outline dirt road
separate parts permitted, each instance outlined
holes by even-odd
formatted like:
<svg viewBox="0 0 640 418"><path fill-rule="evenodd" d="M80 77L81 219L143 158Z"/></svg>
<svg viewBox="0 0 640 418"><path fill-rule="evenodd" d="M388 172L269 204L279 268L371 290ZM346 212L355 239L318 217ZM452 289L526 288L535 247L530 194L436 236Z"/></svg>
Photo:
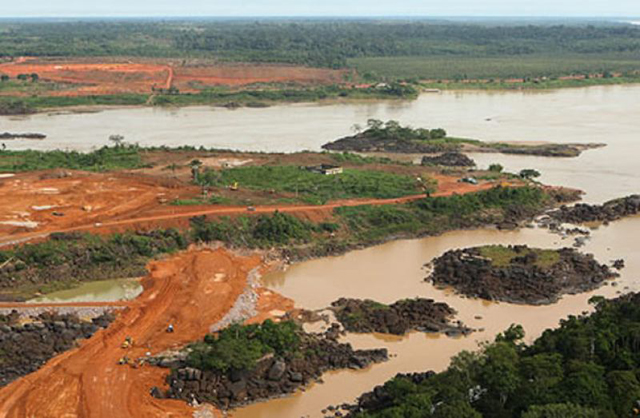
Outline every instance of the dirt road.
<svg viewBox="0 0 640 418"><path fill-rule="evenodd" d="M13 245L34 239L43 238L53 232L66 232L91 231L98 232L116 229L128 229L139 228L143 226L163 227L174 226L181 220L186 221L190 218L197 216L228 216L242 214L268 214L276 211L295 214L305 214L323 212L329 212L340 207L350 207L364 205L381 205L405 203L427 197L423 194L390 199L356 199L335 201L324 205L259 206L248 212L247 207L227 206L163 206L155 209L153 215L114 220L104 221L98 224L94 223L61 228L35 232L9 235L0 238L0 247ZM489 189L496 185L492 183L483 183L476 185L458 183L456 178L442 176L445 181L440 180L437 192L431 194L432 197L450 196L454 194L463 194L476 192Z"/></svg>
<svg viewBox="0 0 640 418"><path fill-rule="evenodd" d="M264 267L259 256L242 257L223 249L212 250L206 249L185 252L166 260L153 262L149 266L150 274L143 280L144 292L120 314L108 329L99 331L91 338L81 343L79 347L54 358L38 371L0 389L0 418L60 418L93 417L99 418L184 417L191 416L193 409L183 402L155 399L148 394L152 386L164 386L165 370L148 366L137 369L116 364L124 354L133 359L143 357L147 351L156 354L201 338L208 332L210 326L223 318L246 288L247 278L251 271ZM126 350L119 347L127 335L134 339L134 348ZM175 325L175 333L169 334L165 330L170 323ZM257 307L273 308L269 302L264 302Z"/></svg>

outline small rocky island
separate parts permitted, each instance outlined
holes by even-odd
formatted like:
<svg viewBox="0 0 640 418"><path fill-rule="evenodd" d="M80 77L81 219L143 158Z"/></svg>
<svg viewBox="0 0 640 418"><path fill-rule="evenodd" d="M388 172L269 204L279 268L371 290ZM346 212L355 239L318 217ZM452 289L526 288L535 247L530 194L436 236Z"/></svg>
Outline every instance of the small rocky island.
<svg viewBox="0 0 640 418"><path fill-rule="evenodd" d="M485 152L542 156L553 157L577 157L584 151L588 149L603 147L604 144L591 143L583 144L524 144L489 142L472 139L450 137L445 130L440 128L434 129L414 128L400 125L397 121L384 122L372 119L368 121L366 129L359 129L356 135L345 137L323 145L322 148L330 151L372 153L433 154L456 152Z"/></svg>
<svg viewBox="0 0 640 418"><path fill-rule="evenodd" d="M152 395L159 398L168 398L211 403L222 409L226 409L289 394L320 378L325 371L341 369L363 369L374 363L386 361L388 357L387 349L354 350L351 345L337 342L335 333L317 334L305 333L295 322L287 321L276 323L268 320L259 325L232 325L216 335L208 335L203 342L192 344L187 350L172 358L155 358L150 361L162 367L168 367L173 370L167 378L169 389L164 392L157 388L152 388Z"/></svg>
<svg viewBox="0 0 640 418"><path fill-rule="evenodd" d="M569 248L554 250L538 249L525 246L505 246L493 245L449 251L432 262L433 272L426 280L440 287L453 287L458 293L471 297L494 301L502 301L511 303L540 305L556 303L563 294L575 294L596 289L606 281L618 276L610 268L597 262L592 255L586 255Z"/></svg>
<svg viewBox="0 0 640 418"><path fill-rule="evenodd" d="M46 138L46 134L36 133L15 133L5 132L0 134L0 140L5 140L24 139L41 140Z"/></svg>
<svg viewBox="0 0 640 418"><path fill-rule="evenodd" d="M451 336L470 333L471 330L458 323L451 322L456 311L445 303L440 303L430 299L421 298L400 300L390 305L383 304L370 300L363 300L342 298L332 303L332 308L338 320L347 331L358 333L369 333L374 332L401 335L413 330L425 332L444 333Z"/></svg>

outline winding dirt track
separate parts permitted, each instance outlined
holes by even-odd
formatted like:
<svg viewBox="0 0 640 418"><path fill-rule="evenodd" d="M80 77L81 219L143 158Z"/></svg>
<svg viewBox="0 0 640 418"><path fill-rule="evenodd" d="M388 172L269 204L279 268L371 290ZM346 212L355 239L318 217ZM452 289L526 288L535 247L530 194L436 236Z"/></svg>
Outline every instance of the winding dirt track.
<svg viewBox="0 0 640 418"><path fill-rule="evenodd" d="M158 400L150 396L149 389L153 386L163 387L167 371L156 367L142 367L137 369L116 364L124 354L133 359L143 357L147 351L156 354L201 338L208 332L210 326L223 318L246 288L248 273L262 266L260 256L242 257L223 249L211 250L207 249L184 252L166 260L153 262L149 266L149 275L143 280L144 292L121 313L108 329L99 331L91 338L82 342L79 347L54 358L39 370L0 389L0 418L61 418L94 417L102 418L183 417L191 416L194 410L182 401ZM127 350L119 348L126 336L131 336L135 343L134 348ZM175 324L175 332L171 334L164 332L168 323Z"/></svg>

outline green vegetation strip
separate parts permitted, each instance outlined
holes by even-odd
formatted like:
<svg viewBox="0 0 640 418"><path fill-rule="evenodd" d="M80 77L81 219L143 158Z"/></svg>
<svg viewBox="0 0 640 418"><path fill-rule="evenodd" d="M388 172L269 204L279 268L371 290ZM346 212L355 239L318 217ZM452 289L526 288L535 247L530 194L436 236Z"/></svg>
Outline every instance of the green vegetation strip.
<svg viewBox="0 0 640 418"><path fill-rule="evenodd" d="M422 183L413 178L408 176L369 170L345 169L343 173L338 175L324 175L308 171L304 167L290 166L253 166L229 169L221 171L207 170L200 176L199 182L204 185L222 187L232 185L237 182L241 187L264 191L286 192L303 197L306 202L317 204L321 204L331 200L354 198L375 198L382 199L399 197L418 194L423 192Z"/></svg>
<svg viewBox="0 0 640 418"><path fill-rule="evenodd" d="M84 153L73 151L36 151L32 150L20 151L14 151L0 150L0 172L20 172L49 169L56 169L60 168L93 171L107 171L112 170L141 168L143 165L141 151L139 147L132 145L120 145L113 147L105 147L89 153Z"/></svg>

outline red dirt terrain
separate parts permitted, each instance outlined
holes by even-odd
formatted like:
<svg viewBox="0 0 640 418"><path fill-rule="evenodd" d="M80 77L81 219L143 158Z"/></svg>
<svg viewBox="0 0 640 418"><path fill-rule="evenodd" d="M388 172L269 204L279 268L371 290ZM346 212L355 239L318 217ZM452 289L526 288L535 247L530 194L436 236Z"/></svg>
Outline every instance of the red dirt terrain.
<svg viewBox="0 0 640 418"><path fill-rule="evenodd" d="M163 202L172 200L184 195L197 193L198 189L169 179L119 173L103 174L64 170L26 173L0 180L0 195L10 197L6 199L0 199L0 236L13 234L17 232L28 230L43 232L69 228L80 224L84 225L116 219L129 218L158 206Z"/></svg>
<svg viewBox="0 0 640 418"><path fill-rule="evenodd" d="M266 214L278 211L292 214L316 222L331 218L334 209L347 206L397 204L425 198L424 194L388 199L353 199L330 202L324 205L298 205L258 206L251 212L244 206L174 206L166 203L181 196L193 196L198 192L198 188L168 179L160 179L148 176L125 174L104 174L77 172L64 172L71 176L52 176L52 172L19 174L0 182L0 194L16 198L0 200L0 247L45 237L52 232L76 232L111 233L133 230L176 227L185 228L189 226L189 219L195 216L236 216L244 214ZM459 182L457 177L441 175L431 175L438 183L438 190L430 195L434 197L475 192L495 187L495 183L485 182L475 185Z"/></svg>
<svg viewBox="0 0 640 418"><path fill-rule="evenodd" d="M49 91L46 95L59 96L105 95L128 93L152 93L153 88L164 89L175 87L182 92L196 92L203 87L212 86L241 86L259 83L330 84L342 83L347 70L337 70L281 65L213 64L186 65L169 62L164 63L160 62L104 59L80 60L22 58L11 62L0 64L0 73L14 78L21 74L37 74L41 80L58 83L60 88Z"/></svg>
<svg viewBox="0 0 640 418"><path fill-rule="evenodd" d="M137 368L117 365L118 360L125 355L132 359L144 357L147 351L155 355L167 350L179 348L189 342L203 338L208 333L211 326L224 317L247 287L248 275L253 271L266 268L258 255L240 256L223 249L193 249L165 260L149 263L149 275L143 280L144 292L121 313L108 329L99 331L91 338L80 343L79 347L54 358L39 370L0 389L0 417L13 418L51 418L94 417L99 418L190 417L195 409L180 401L154 399L148 392L152 386L165 387L164 380L169 370L148 366ZM257 304L260 319L265 319L275 307L287 309L292 306L292 302L269 291L259 290L260 299ZM133 337L134 348L124 349L120 346L127 336ZM175 333L166 333L167 324L175 325Z"/></svg>

